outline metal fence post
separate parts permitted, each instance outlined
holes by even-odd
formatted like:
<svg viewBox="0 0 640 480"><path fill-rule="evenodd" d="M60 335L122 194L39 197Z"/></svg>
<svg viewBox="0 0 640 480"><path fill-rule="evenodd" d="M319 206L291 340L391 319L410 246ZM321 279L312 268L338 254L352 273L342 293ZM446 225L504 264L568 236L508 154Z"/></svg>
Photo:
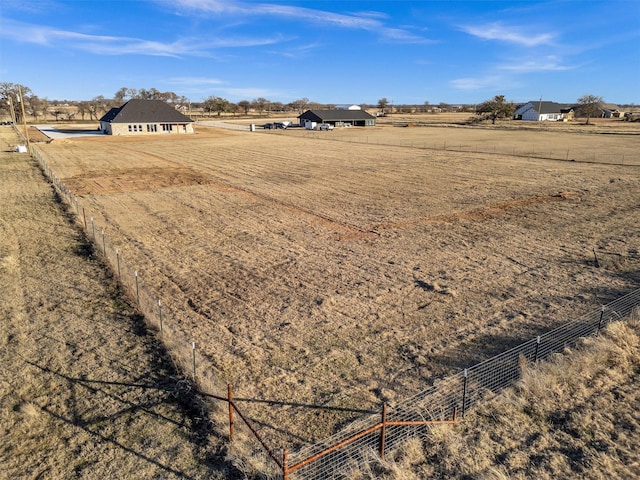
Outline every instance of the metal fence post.
<svg viewBox="0 0 640 480"><path fill-rule="evenodd" d="M159 298L158 302L159 320L160 335L162 336L163 332L163 325L162 310L161 301Z"/></svg>
<svg viewBox="0 0 640 480"><path fill-rule="evenodd" d="M232 385L228 383L228 399L229 427L229 438L230 442L234 442L234 421L233 408Z"/></svg>
<svg viewBox="0 0 640 480"><path fill-rule="evenodd" d="M95 228L94 219L92 216L90 219L92 227L92 232L93 240L95 243L96 238L95 233Z"/></svg>
<svg viewBox="0 0 640 480"><path fill-rule="evenodd" d="M283 462L282 468L283 472L283 480L289 480L288 458L288 453L287 449L283 449L283 458L282 462Z"/></svg>
<svg viewBox="0 0 640 480"><path fill-rule="evenodd" d="M464 377L463 387L462 408L462 417L464 418L466 410L466 400L467 388L468 372L466 368L465 368L463 373Z"/></svg>
<svg viewBox="0 0 640 480"><path fill-rule="evenodd" d="M103 228L101 232L102 233L103 247L103 253L105 256L106 258L106 248L105 235L105 231Z"/></svg>
<svg viewBox="0 0 640 480"><path fill-rule="evenodd" d="M193 381L197 388L197 381L196 362L196 354L195 352L196 346L195 342L192 342L192 350L193 370Z"/></svg>
<svg viewBox="0 0 640 480"><path fill-rule="evenodd" d="M534 358L534 362L537 363L538 359L539 347L540 346L541 338L540 336L537 336L536 343L535 354Z"/></svg>
<svg viewBox="0 0 640 480"><path fill-rule="evenodd" d="M599 335L599 331L602 327L602 323L604 315L605 310L605 306L603 305L602 304L599 320L596 329L595 333L595 337Z"/></svg>
<svg viewBox="0 0 640 480"><path fill-rule="evenodd" d="M139 293L138 273L137 269L134 273L136 290L136 296L138 306L140 304Z"/></svg>
<svg viewBox="0 0 640 480"><path fill-rule="evenodd" d="M387 403L383 403L381 422L382 425L380 434L379 453L381 458L384 459L385 452L386 432Z"/></svg>
<svg viewBox="0 0 640 480"><path fill-rule="evenodd" d="M117 247L116 249L116 253L117 267L118 277L121 278L120 261L119 249Z"/></svg>

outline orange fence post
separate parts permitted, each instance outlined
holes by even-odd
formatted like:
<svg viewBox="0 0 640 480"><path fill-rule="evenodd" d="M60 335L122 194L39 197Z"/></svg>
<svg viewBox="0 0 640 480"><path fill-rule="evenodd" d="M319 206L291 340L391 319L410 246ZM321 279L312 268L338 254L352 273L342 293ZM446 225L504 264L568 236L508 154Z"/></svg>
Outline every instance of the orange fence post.
<svg viewBox="0 0 640 480"><path fill-rule="evenodd" d="M230 435L229 436L230 442L234 442L234 427L233 408L232 389L232 385L228 383L228 397L227 399L228 403L229 415L229 431Z"/></svg>
<svg viewBox="0 0 640 480"><path fill-rule="evenodd" d="M283 480L289 480L288 457L288 451L284 448L283 455L283 463L282 467L283 471Z"/></svg>
<svg viewBox="0 0 640 480"><path fill-rule="evenodd" d="M385 453L386 419L387 411L387 407L386 403L383 403L381 427L380 438L380 456L383 460Z"/></svg>

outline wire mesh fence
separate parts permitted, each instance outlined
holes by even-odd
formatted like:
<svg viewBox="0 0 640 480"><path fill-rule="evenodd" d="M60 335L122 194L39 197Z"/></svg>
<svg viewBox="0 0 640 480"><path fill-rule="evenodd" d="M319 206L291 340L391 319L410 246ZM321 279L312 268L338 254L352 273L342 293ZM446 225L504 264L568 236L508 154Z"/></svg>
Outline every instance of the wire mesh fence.
<svg viewBox="0 0 640 480"><path fill-rule="evenodd" d="M595 335L610 323L631 315L640 304L640 288L596 310L454 375L438 380L436 384L389 409L385 407L381 415L373 414L364 416L352 422L333 435L315 444L305 446L292 453L267 446L242 413L221 388L222 384L209 369L201 372L197 366L204 364L190 335L171 321L171 309L146 288L144 278L121 255L119 249L110 243L104 225L98 225L88 208L65 185L50 168L42 154L34 148L33 154L59 195L76 214L76 218L99 253L105 258L121 285L144 316L148 324L158 330L178 367L189 376L202 394L210 398L228 402L237 413L257 442L251 453L253 460L257 460L263 473L270 478L305 479L349 478L352 471L377 455L382 455L399 447L410 438L424 434L430 423L449 423L472 408L489 395L497 393L514 383L521 375L523 363L539 361L576 344L580 338Z"/></svg>
<svg viewBox="0 0 640 480"><path fill-rule="evenodd" d="M521 375L523 362L537 362L576 344L580 338L598 334L599 330L612 322L631 315L640 304L640 288L596 310L485 361L470 367L457 374L445 378L433 386L397 405L388 415L388 421L423 419L440 420L452 417L455 411L462 415L489 395L497 393L513 384ZM290 465L303 464L305 459L316 457L316 462L301 465L295 472L296 478L314 479L329 478L348 478L348 471L366 460L377 447L377 438L374 434L350 443L337 451L327 453L331 446L342 443L357 432L366 430L379 421L377 416L369 416L355 422L344 429L316 444L302 448L289 456ZM408 439L424 433L427 426L393 427L387 432L386 450L390 451L400 446Z"/></svg>

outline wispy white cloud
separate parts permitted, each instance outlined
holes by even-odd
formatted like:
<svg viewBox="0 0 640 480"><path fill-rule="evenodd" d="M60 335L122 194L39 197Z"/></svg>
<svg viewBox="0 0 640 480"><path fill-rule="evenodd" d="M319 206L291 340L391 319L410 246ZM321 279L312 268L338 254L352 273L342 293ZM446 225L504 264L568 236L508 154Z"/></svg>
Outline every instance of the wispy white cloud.
<svg viewBox="0 0 640 480"><path fill-rule="evenodd" d="M541 45L551 45L556 36L554 33L533 33L530 28L510 26L506 26L499 22L480 25L469 25L458 27L464 32L479 38L486 40L494 40L521 45L528 47L533 47Z"/></svg>
<svg viewBox="0 0 640 480"><path fill-rule="evenodd" d="M225 47L229 48L270 45L282 41L282 37L278 35L270 38L253 38L235 37L214 38L205 40L188 38L181 38L171 42L163 42L123 36L119 37L115 36L93 35L20 22L4 20L0 36L22 43L31 43L46 46L71 48L101 55L139 55L177 57L186 56L211 56L211 50Z"/></svg>
<svg viewBox="0 0 640 480"><path fill-rule="evenodd" d="M322 44L318 43L309 43L311 44L298 45L285 49L276 50L272 50L268 53L275 55L295 59L302 58L308 55L308 53L312 51L322 47Z"/></svg>
<svg viewBox="0 0 640 480"><path fill-rule="evenodd" d="M417 44L436 43L434 41L413 33L408 30L404 29L391 28L385 27L379 28L379 32L386 41L395 42L407 44Z"/></svg>
<svg viewBox="0 0 640 480"><path fill-rule="evenodd" d="M167 80L167 83L174 85L191 86L203 86L220 85L225 83L224 81L216 78L206 77L172 77Z"/></svg>
<svg viewBox="0 0 640 480"><path fill-rule="evenodd" d="M275 96L280 96L283 92L278 92L273 90L259 87L251 87L237 88L230 87L228 88L222 88L218 90L221 94L226 95L233 98L248 99L259 98L259 97L268 98Z"/></svg>
<svg viewBox="0 0 640 480"><path fill-rule="evenodd" d="M484 90L488 88L504 88L505 80L503 77L492 75L479 77L470 77L455 79L449 83L456 89L461 90Z"/></svg>
<svg viewBox="0 0 640 480"><path fill-rule="evenodd" d="M548 56L540 59L515 61L514 63L502 65L498 67L499 69L515 73L544 72L555 71L566 71L578 68L580 66L563 64L561 58L554 56Z"/></svg>
<svg viewBox="0 0 640 480"><path fill-rule="evenodd" d="M384 21L389 17L385 14L373 11L367 11L344 14L309 8L271 3L253 3L230 0L157 0L158 2L179 10L202 13L250 16L269 16L309 22L326 26L369 31L377 34L389 41L408 43L428 42L428 40L411 32L409 28L395 28L385 25Z"/></svg>

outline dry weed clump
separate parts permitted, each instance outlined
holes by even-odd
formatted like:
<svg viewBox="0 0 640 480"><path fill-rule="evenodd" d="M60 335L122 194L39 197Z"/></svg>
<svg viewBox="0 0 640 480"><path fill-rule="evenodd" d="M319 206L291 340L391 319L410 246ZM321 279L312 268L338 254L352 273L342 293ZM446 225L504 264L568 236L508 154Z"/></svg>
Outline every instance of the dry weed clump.
<svg viewBox="0 0 640 480"><path fill-rule="evenodd" d="M640 404L640 318L637 314L629 320L612 324L597 337L585 338L580 345L536 366L526 366L522 378L515 386L473 411L457 427L433 426L424 438L410 442L402 450L384 460L376 459L359 469L357 478L367 479L380 478L397 480L420 478L531 479L565 479L638 478L640 474L640 416L637 409Z"/></svg>

